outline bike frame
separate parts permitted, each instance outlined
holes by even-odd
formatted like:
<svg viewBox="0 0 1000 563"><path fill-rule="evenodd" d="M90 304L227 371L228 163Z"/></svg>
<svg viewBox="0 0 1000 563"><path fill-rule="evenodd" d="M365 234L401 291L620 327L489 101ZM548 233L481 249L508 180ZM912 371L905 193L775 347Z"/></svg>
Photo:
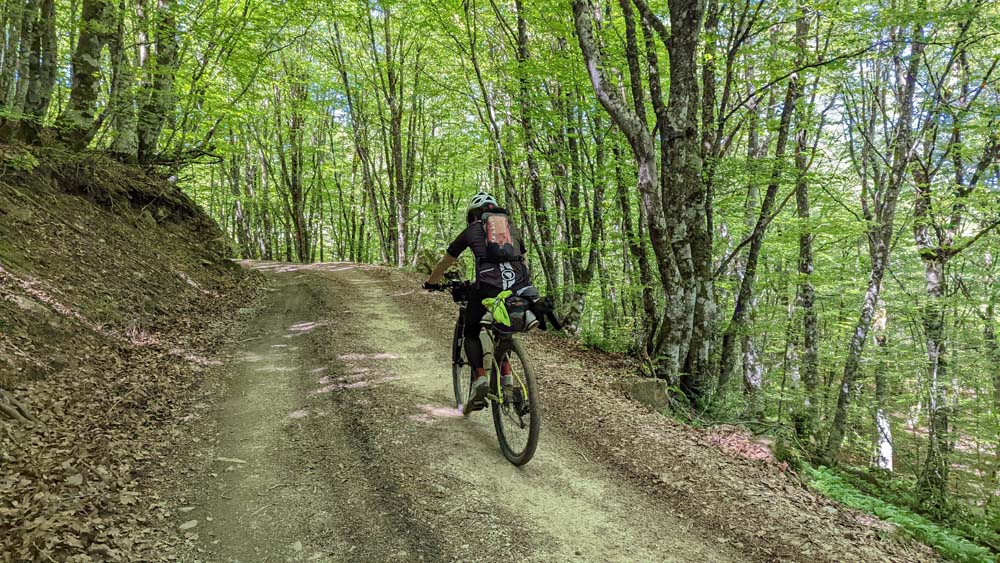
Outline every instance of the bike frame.
<svg viewBox="0 0 1000 563"><path fill-rule="evenodd" d="M493 365L490 370L496 372L494 392L487 394L487 399L500 405L505 403L501 385L501 369L493 352L498 348L497 343L508 340L513 342L515 334L498 334L495 329L481 327L480 331L485 330L489 333L491 349L488 354L492 357ZM461 335L458 342L454 343L457 349L453 351L453 362L462 366L468 365L468 361L464 351L466 312L468 305L468 300L459 301L460 310L457 322L457 334ZM526 384L521 376L515 373L514 377L524 396L529 396ZM507 347L506 353L513 349L512 345ZM484 359L488 351L484 349L483 353Z"/></svg>
<svg viewBox="0 0 1000 563"><path fill-rule="evenodd" d="M486 399L491 405L493 421L503 455L516 466L522 466L532 458L537 448L540 423L537 408L537 391L533 381L533 370L515 334L497 329L490 315L481 326L476 338L483 344L484 364L489 366L492 383L487 390ZM450 291L453 299L459 306L459 317L456 322L453 337L453 358L452 377L456 404L461 407L465 416L471 384L471 375L461 369L469 363L464 351L465 333L470 297L470 283L450 282L444 285L424 286L431 290ZM526 441L520 450L513 451L507 430L508 418L518 430L527 430ZM504 385L505 378L501 364L506 358L509 362L511 382ZM520 370L514 372L515 358Z"/></svg>

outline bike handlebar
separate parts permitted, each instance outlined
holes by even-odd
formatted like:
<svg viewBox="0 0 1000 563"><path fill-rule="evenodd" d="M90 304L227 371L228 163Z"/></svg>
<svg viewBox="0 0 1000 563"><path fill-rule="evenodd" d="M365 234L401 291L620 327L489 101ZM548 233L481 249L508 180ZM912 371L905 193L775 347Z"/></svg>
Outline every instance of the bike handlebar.
<svg viewBox="0 0 1000 563"><path fill-rule="evenodd" d="M456 303L467 303L469 296L468 292L473 288L473 284L468 281L451 281L443 284L434 284L424 283L423 288L428 291L435 291L440 292L451 291L453 299ZM550 299L546 297L536 301L532 308L541 323L542 330L546 330L548 324L553 329L560 332L563 328L561 323L556 316L554 307Z"/></svg>
<svg viewBox="0 0 1000 563"><path fill-rule="evenodd" d="M429 291L435 291L439 292L450 291L453 301L457 303L463 303L467 302L469 294L472 289L472 283L465 281L451 281L444 284L431 284L425 283L423 288Z"/></svg>
<svg viewBox="0 0 1000 563"><path fill-rule="evenodd" d="M451 281L443 284L434 284L424 283L424 290L441 292L458 289L466 289L471 288L471 283L464 281Z"/></svg>

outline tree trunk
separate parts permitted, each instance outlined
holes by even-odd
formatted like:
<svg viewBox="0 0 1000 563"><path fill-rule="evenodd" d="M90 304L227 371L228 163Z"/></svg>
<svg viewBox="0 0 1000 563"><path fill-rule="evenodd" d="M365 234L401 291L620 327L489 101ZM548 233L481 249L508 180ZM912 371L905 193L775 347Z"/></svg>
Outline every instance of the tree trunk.
<svg viewBox="0 0 1000 563"><path fill-rule="evenodd" d="M853 390L852 388L860 368L860 360L871 324L875 314L883 277L885 272L889 243L878 240L868 284L859 319L855 325L849 346L834 418L824 453L826 462L832 464L835 460L846 431L847 416Z"/></svg>
<svg viewBox="0 0 1000 563"><path fill-rule="evenodd" d="M37 18L38 6L38 0L27 0L22 8L22 17L20 21L19 42L17 49L16 81L11 112L13 116L20 118L24 110L30 81L31 49L32 43L31 38L34 25Z"/></svg>
<svg viewBox="0 0 1000 563"><path fill-rule="evenodd" d="M158 154L158 142L161 131L174 110L175 98L173 88L178 62L178 50L176 18L174 12L176 0L157 0L155 36L155 56L153 61L147 61L151 75L148 79L148 92L146 100L139 114L138 127L138 158L141 163L151 162Z"/></svg>
<svg viewBox="0 0 1000 563"><path fill-rule="evenodd" d="M1000 366L1000 343L996 334L995 289L990 295L987 307L983 315L984 325L983 334L988 356L994 366ZM1000 501L1000 434L994 444L994 461L992 475L992 486L987 500L988 506L995 507ZM995 425L997 421L996 417L1000 417L1000 370L994 368L992 378L993 392L992 409ZM991 255L987 254L987 268L991 267L993 259ZM996 283L991 275L986 279L991 286Z"/></svg>
<svg viewBox="0 0 1000 563"><path fill-rule="evenodd" d="M918 488L930 506L941 510L946 505L949 464L948 457L952 446L949 425L950 408L948 391L947 352L944 334L944 308L942 302L945 295L945 259L924 258L927 301L922 313L922 321L926 342L929 382L928 408L929 424L928 447L923 468L918 481Z"/></svg>
<svg viewBox="0 0 1000 563"><path fill-rule="evenodd" d="M653 273L649 261L646 238L641 232L637 234L632 217L632 205L626 187L621 168L621 150L616 143L613 149L615 160L615 175L619 204L622 215L622 228L629 252L638 265L643 311L643 319L637 348L647 360L653 351L653 344L658 322L655 297L653 291ZM639 223L640 229L642 224L640 219Z"/></svg>
<svg viewBox="0 0 1000 563"><path fill-rule="evenodd" d="M31 37L31 46L28 78L29 82L24 109L23 125L28 129L25 136L30 140L35 140L47 113L56 77L58 61L56 34L55 0L41 0L38 5L39 13L33 27Z"/></svg>
<svg viewBox="0 0 1000 563"><path fill-rule="evenodd" d="M100 91L101 52L109 40L109 30L115 29L115 11L112 3L107 0L83 0L79 37L76 50L72 58L72 87L68 104L65 110L58 120L57 125L61 139L77 149L86 148L95 133L95 116L96 106Z"/></svg>
<svg viewBox="0 0 1000 563"><path fill-rule="evenodd" d="M605 74L593 34L595 11L588 0L573 0L573 15L580 48L586 62L590 79L598 100L627 138L636 160L638 189L667 304L661 338L666 343L663 363L668 378L681 374L682 388L693 404L700 407L710 388L710 364L715 315L715 302L712 290L711 254L704 222L705 193L702 185L698 135L696 57L704 2L675 2L670 5L673 35L667 45L670 52L671 90L669 107L661 105L659 77L655 69L655 51L647 49L650 72L650 87L655 109L661 108L658 118L665 171L669 171L669 179L661 185L653 139L634 109L630 109ZM672 203L668 214L664 205L664 186L669 186L671 202L683 201L679 207ZM661 23L644 17L644 29Z"/></svg>
<svg viewBox="0 0 1000 563"><path fill-rule="evenodd" d="M0 104L8 114L13 113L16 92L19 63L19 50L22 43L21 38L22 21L26 16L25 3L16 1L6 1L4 5L4 19L5 27L4 31L3 62L0 72Z"/></svg>
<svg viewBox="0 0 1000 563"><path fill-rule="evenodd" d="M362 188L365 200L369 202L375 222L375 228L383 263L389 259L386 250L388 243L388 228L385 224L382 215L377 212L377 198L375 192L375 181L373 177L373 167L367 125L363 109L357 99L348 73L342 37L339 28L335 22L333 47L335 59L344 89L348 112L350 117L354 151L360 163L362 178ZM365 231L363 224L359 233L358 258L354 261L360 261Z"/></svg>
<svg viewBox="0 0 1000 563"><path fill-rule="evenodd" d="M682 284L688 301L686 308L691 314L689 342L684 343L687 353L682 366L681 387L697 408L701 408L714 387L715 379L711 365L716 315L712 261L711 237L707 230L705 209L707 193L703 180L699 128L698 48L705 0L687 0L669 2L671 35L667 43L670 76L668 104L665 109L666 127L659 133L666 141L661 151L665 173L661 187L671 206L668 223L677 264L683 278Z"/></svg>
<svg viewBox="0 0 1000 563"><path fill-rule="evenodd" d="M111 99L109 103L114 137L110 151L124 160L130 162L138 160L138 138L134 88L135 82L133 59L126 41L125 27L126 3L122 0L119 3L117 30L113 40L109 45L112 62L114 66L112 80Z"/></svg>
<svg viewBox="0 0 1000 563"><path fill-rule="evenodd" d="M530 57L528 42L527 24L524 15L523 0L515 0L515 7L517 14L517 22L518 42L517 57L519 68L519 102L520 118L524 137L525 159L528 171L528 179L531 195L533 221L526 219L527 226L536 226L533 230L538 232L533 242L539 255L548 294L556 294L557 287L552 228L549 222L549 216L537 158L536 136L531 111L531 95L525 66Z"/></svg>
<svg viewBox="0 0 1000 563"><path fill-rule="evenodd" d="M865 297L849 343L834 418L822 457L826 463L831 464L835 461L846 431L848 412L854 383L860 369L861 357L876 309L882 282L888 263L894 231L894 220L899 195L911 157L913 104L921 53L926 45L923 41L922 28L917 24L913 30L909 55L906 61L897 53L893 60L896 69L898 99L897 106L898 115L892 129L893 135L890 146L892 157L887 177L879 176L884 185L880 185L873 197L874 206L865 202L866 215L870 225L868 235L871 269ZM869 138L864 141L870 145L875 139Z"/></svg>
<svg viewBox="0 0 1000 563"><path fill-rule="evenodd" d="M794 419L798 439L811 444L815 440L816 424L820 402L817 394L819 382L818 365L818 320L814 305L816 298L812 277L814 269L812 247L813 236L810 218L809 186L807 176L809 169L806 117L800 112L798 129L796 135L795 161L796 173L796 213L799 221L798 248L798 281L796 293L797 318L801 317L801 377L805 390L796 403ZM797 37L803 37L799 47L804 49L804 36L809 24L803 21L797 24Z"/></svg>
<svg viewBox="0 0 1000 563"><path fill-rule="evenodd" d="M718 385L718 394L724 394L726 384L730 377L734 366L736 336L744 331L753 298L753 285L755 281L758 262L767 226L770 222L784 166L784 159L792 116L801 95L798 77L793 77L788 83L781 115L774 155L775 162L756 223L753 228L743 274L735 301L733 314L723 338ZM801 65L801 54L796 64Z"/></svg>
<svg viewBox="0 0 1000 563"><path fill-rule="evenodd" d="M605 186L603 178L599 172L592 179L593 200L589 205L591 212L589 241L585 243L583 239L583 218L585 211L581 204L582 176L578 136L582 127L573 123L572 110L567 117L570 124L567 137L571 165L568 225L567 231L570 250L567 254L573 276L573 283L566 292L566 297L569 307L564 315L563 324L572 332L579 332L578 325L584 311L586 294L596 270L600 245L603 237L603 210ZM595 169L602 172L605 165L604 140L598 132L595 136ZM594 130L600 130L600 119L595 117ZM587 258L586 265L583 258L586 247Z"/></svg>
<svg viewBox="0 0 1000 563"><path fill-rule="evenodd" d="M889 392L886 372L887 368L886 353L888 335L887 330L887 311L884 303L880 301L873 325L879 358L875 368L875 427L876 431L875 440L875 467L889 473L893 472L893 441L887 403Z"/></svg>

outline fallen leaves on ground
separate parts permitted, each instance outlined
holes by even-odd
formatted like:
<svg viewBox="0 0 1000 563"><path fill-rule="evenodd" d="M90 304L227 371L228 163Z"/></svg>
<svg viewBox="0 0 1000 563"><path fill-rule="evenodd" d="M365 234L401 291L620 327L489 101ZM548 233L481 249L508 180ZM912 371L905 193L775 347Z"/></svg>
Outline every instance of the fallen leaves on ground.
<svg viewBox="0 0 1000 563"><path fill-rule="evenodd" d="M191 305L187 313L156 332L158 344L143 346L104 346L87 352L92 359L75 370L21 386L16 393L33 411L43 424L31 427L0 423L0 561L124 561L151 557L157 550L156 527L170 514L155 494L148 494L149 478L177 443L180 427L191 412L194 394L209 369L200 362L178 358L171 349L183 349L200 356L209 356L228 317L244 299L241 289L233 286L229 300L211 300Z"/></svg>
<svg viewBox="0 0 1000 563"><path fill-rule="evenodd" d="M156 477L183 436L179 430L193 410L194 394L215 362L211 359L226 323L251 296L260 278L245 273L223 257L228 251L223 234L210 218L172 184L96 153L66 154L51 153L33 170L5 171L0 188L0 228L3 254L0 266L0 383L42 422L31 427L0 419L0 561L127 561L155 559L158 526L170 513L153 491Z"/></svg>

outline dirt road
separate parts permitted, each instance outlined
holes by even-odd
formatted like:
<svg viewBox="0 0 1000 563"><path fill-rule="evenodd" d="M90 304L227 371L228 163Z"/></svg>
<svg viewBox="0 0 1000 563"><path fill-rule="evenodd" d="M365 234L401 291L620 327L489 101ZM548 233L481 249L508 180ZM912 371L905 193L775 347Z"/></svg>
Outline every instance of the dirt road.
<svg viewBox="0 0 1000 563"><path fill-rule="evenodd" d="M233 348L233 358L223 370L228 390L207 418L204 442L197 448L190 481L179 487L175 526L189 547L173 559L191 561L664 561L825 560L809 545L760 548L740 539L761 537L761 545L769 544L768 528L747 520L745 535L734 535L722 516L716 525L683 497L649 491L632 472L610 463L580 436L572 415L573 404L551 383L542 387L542 409L551 398L552 416L543 410L542 436L537 456L523 468L512 467L500 454L487 410L465 419L454 409L450 376L450 303L442 297L429 297L386 278L384 272L347 264L300 266L255 264L272 279L272 292L257 306L251 328ZM694 497L697 504L714 503L721 515L736 510L724 493ZM556 367L552 358L537 358L541 374Z"/></svg>
<svg viewBox="0 0 1000 563"><path fill-rule="evenodd" d="M390 560L545 561L740 561L740 555L713 538L694 530L665 506L647 501L642 493L584 455L552 425L545 425L536 459L521 469L511 466L499 452L487 410L465 419L453 408L448 347L449 326L429 335L396 305L408 296L387 294L383 283L350 264L308 269L272 265L275 287L232 365L229 397L220 406L212 471L189 496L192 510L180 513L178 525L197 535L206 561L386 561Z"/></svg>

